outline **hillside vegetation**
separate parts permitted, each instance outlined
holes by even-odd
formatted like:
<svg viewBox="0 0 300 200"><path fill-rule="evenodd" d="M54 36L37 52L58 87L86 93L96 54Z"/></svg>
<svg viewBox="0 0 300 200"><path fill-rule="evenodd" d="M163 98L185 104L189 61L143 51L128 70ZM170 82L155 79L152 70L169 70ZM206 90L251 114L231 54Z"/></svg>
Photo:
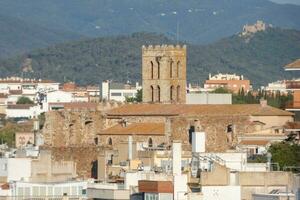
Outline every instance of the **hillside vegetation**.
<svg viewBox="0 0 300 200"><path fill-rule="evenodd" d="M41 49L30 52L34 72L30 74L22 74L25 76L31 76L52 79L59 81L74 81L80 84L98 84L103 80L111 79L117 81L125 81L129 80L133 82L141 80L141 46L149 44L174 44L175 42L162 35L147 33L136 33L129 36L107 37L98 38L66 43L43 49ZM188 57L187 76L189 82L194 82L201 83L207 78L209 73L218 73L216 72L242 74L251 80L256 86L280 79L291 78L292 74L284 71L282 66L300 57L300 32L293 30L287 30L276 28L271 28L263 32L256 33L249 41L236 35L221 40L215 43L208 45L191 45L187 44ZM27 55L23 55L0 61L0 75L3 77L13 75L21 75L20 63Z"/></svg>
<svg viewBox="0 0 300 200"><path fill-rule="evenodd" d="M12 56L18 54L23 53L31 49L39 48L43 47L47 47L56 43L60 43L65 42L69 40L73 40L77 39L77 40L81 37L79 34L63 31L54 30L37 25L33 24L17 18L4 16L0 15L0 58Z"/></svg>

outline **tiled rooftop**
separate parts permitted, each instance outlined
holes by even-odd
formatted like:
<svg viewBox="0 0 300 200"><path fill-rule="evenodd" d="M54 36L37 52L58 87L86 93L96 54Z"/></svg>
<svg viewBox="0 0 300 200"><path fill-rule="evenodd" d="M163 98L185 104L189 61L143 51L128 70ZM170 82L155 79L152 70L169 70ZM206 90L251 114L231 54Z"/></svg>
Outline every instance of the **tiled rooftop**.
<svg viewBox="0 0 300 200"><path fill-rule="evenodd" d="M300 69L300 59L297 59L297 60L291 63L286 65L285 68L288 69Z"/></svg>
<svg viewBox="0 0 300 200"><path fill-rule="evenodd" d="M207 115L211 116L216 115L225 115L258 116L291 116L295 114L289 112L269 106L264 107L259 104L246 104L224 105L198 105L176 104L129 104L108 111L107 114L109 116L179 116L190 116Z"/></svg>
<svg viewBox="0 0 300 200"><path fill-rule="evenodd" d="M268 144L269 143L271 143L267 140L244 140L242 141L238 144L243 145L253 145L264 146Z"/></svg>
<svg viewBox="0 0 300 200"><path fill-rule="evenodd" d="M101 132L100 135L164 135L165 133L165 127L164 123L133 123L131 124L126 125L128 126L123 126L120 124L114 126L106 129Z"/></svg>

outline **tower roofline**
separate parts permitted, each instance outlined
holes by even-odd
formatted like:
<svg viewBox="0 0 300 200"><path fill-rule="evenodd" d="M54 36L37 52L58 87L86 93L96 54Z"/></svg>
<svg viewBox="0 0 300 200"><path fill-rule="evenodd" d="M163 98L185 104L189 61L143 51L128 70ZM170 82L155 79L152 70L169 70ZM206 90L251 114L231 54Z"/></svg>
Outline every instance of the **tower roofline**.
<svg viewBox="0 0 300 200"><path fill-rule="evenodd" d="M176 50L186 50L186 45L177 45L173 46L175 45L169 45L164 44L160 45L147 45L149 46L144 45L142 46L142 50L150 50L150 51L154 50L158 51L156 50L173 50L171 51Z"/></svg>

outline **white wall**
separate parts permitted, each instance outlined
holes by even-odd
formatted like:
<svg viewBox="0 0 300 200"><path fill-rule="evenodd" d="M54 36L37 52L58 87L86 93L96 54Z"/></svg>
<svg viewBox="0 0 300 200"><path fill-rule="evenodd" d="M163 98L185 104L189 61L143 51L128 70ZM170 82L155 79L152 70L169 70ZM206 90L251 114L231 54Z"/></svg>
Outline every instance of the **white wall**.
<svg viewBox="0 0 300 200"><path fill-rule="evenodd" d="M232 104L232 94L224 94L206 93L187 93L186 98L186 104Z"/></svg>
<svg viewBox="0 0 300 200"><path fill-rule="evenodd" d="M241 187L239 186L203 186L202 189L203 196L203 200L241 200Z"/></svg>
<svg viewBox="0 0 300 200"><path fill-rule="evenodd" d="M53 92L48 92L47 95L47 102L49 103L66 102L72 102L72 94L68 92L62 91L51 91Z"/></svg>
<svg viewBox="0 0 300 200"><path fill-rule="evenodd" d="M200 153L201 156L205 156L214 158L216 156L220 158L225 161L226 168L227 167L231 169L239 171L243 171L245 169L247 162L247 153L237 153L232 152L228 153Z"/></svg>
<svg viewBox="0 0 300 200"><path fill-rule="evenodd" d="M6 109L6 117L9 118L17 118L22 117L27 118L31 118L33 115L32 111L29 109Z"/></svg>
<svg viewBox="0 0 300 200"><path fill-rule="evenodd" d="M16 182L11 185L12 187L12 193L11 191L12 196L51 196L56 195L60 196L66 193L69 195L73 195L86 196L81 194L83 189L87 189L87 182L85 181L64 182L52 183L37 183L23 182L19 181L21 182Z"/></svg>
<svg viewBox="0 0 300 200"><path fill-rule="evenodd" d="M135 97L137 93L137 89L111 89L109 92L109 99L112 100L123 102L126 100L126 97ZM118 94L120 96L114 96L114 94Z"/></svg>
<svg viewBox="0 0 300 200"><path fill-rule="evenodd" d="M8 171L7 181L19 181L23 179L25 181L29 179L31 175L31 159L29 158L9 158L7 167Z"/></svg>
<svg viewBox="0 0 300 200"><path fill-rule="evenodd" d="M183 200L187 199L187 194L188 190L187 185L187 175L185 174L181 174L183 175L175 175L173 180L174 190L173 192L174 200Z"/></svg>

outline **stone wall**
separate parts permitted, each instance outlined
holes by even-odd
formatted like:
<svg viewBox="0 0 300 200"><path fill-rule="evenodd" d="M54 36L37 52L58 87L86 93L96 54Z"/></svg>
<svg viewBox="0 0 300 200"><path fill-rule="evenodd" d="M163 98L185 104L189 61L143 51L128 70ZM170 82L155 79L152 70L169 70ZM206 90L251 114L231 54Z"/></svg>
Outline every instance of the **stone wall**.
<svg viewBox="0 0 300 200"><path fill-rule="evenodd" d="M60 147L63 146L70 146L85 145L94 144L94 139L97 133L102 129L104 121L103 116L100 111L68 111L62 110L64 111L51 111L46 113L46 119L43 130L43 134L46 146Z"/></svg>
<svg viewBox="0 0 300 200"><path fill-rule="evenodd" d="M93 162L97 160L99 155L103 154L103 148L94 146L78 146L76 147L47 147L46 149L50 150L52 154L52 160L55 161L74 161L76 164L77 174L79 178L90 178L91 176L92 169L93 165Z"/></svg>
<svg viewBox="0 0 300 200"><path fill-rule="evenodd" d="M161 45L154 46L142 47L142 68L143 90L143 102L179 103L185 103L186 97L186 46L181 47L179 46L165 45L159 46Z"/></svg>

